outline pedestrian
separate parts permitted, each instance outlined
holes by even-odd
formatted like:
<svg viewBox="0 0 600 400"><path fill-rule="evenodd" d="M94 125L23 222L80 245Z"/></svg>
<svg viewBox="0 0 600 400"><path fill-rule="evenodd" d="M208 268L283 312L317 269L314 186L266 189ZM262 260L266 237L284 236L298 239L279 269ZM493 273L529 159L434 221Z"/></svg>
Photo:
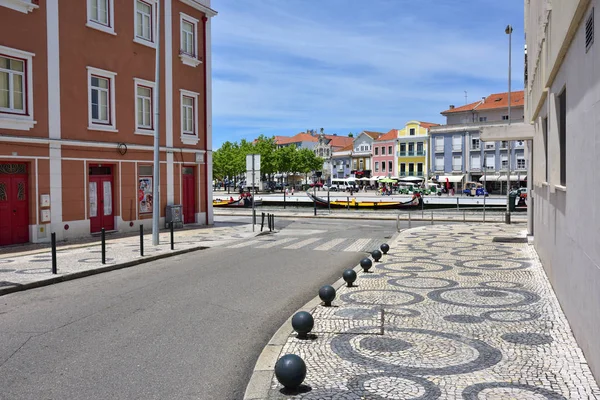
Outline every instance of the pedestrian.
<svg viewBox="0 0 600 400"><path fill-rule="evenodd" d="M287 196L289 194L289 190L286 186L285 193Z"/></svg>
<svg viewBox="0 0 600 400"><path fill-rule="evenodd" d="M291 194L293 197L294 193L294 187L292 187L291 190Z"/></svg>

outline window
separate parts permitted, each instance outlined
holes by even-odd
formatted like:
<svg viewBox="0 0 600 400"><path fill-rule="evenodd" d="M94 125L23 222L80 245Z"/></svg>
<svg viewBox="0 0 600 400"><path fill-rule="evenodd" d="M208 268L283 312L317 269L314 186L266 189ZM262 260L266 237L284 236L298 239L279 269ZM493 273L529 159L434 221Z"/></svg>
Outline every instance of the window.
<svg viewBox="0 0 600 400"><path fill-rule="evenodd" d="M414 163L409 163L408 168L408 175L410 176L414 176Z"/></svg>
<svg viewBox="0 0 600 400"><path fill-rule="evenodd" d="M452 159L452 171L462 171L462 156L460 155L454 155Z"/></svg>
<svg viewBox="0 0 600 400"><path fill-rule="evenodd" d="M389 155L393 155L393 151L392 146L388 146L388 153Z"/></svg>
<svg viewBox="0 0 600 400"><path fill-rule="evenodd" d="M87 22L86 26L108 33L115 35L114 26L114 0L87 0Z"/></svg>
<svg viewBox="0 0 600 400"><path fill-rule="evenodd" d="M587 53L593 44L594 40L594 8L592 8L591 12L587 20L586 19L585 30L585 35L586 53Z"/></svg>
<svg viewBox="0 0 600 400"><path fill-rule="evenodd" d="M353 169L356 170L357 168L357 160L353 160Z"/></svg>
<svg viewBox="0 0 600 400"><path fill-rule="evenodd" d="M452 150L455 151L461 151L462 149L462 137L459 135L454 135L452 138Z"/></svg>
<svg viewBox="0 0 600 400"><path fill-rule="evenodd" d="M135 0L135 34L134 41L138 43L154 47L154 39L153 35L154 31L153 21L154 13L152 0L149 1Z"/></svg>
<svg viewBox="0 0 600 400"><path fill-rule="evenodd" d="M560 185L565 186L567 182L566 167L566 96L567 94L566 89L558 96L558 114L557 112L558 120L558 133L559 139L560 161Z"/></svg>
<svg viewBox="0 0 600 400"><path fill-rule="evenodd" d="M88 73L88 129L117 132L115 117L115 78L117 74L112 72L91 67L87 67Z"/></svg>
<svg viewBox="0 0 600 400"><path fill-rule="evenodd" d="M406 165L405 163L401 163L400 166L400 174L401 176L405 176L406 174Z"/></svg>
<svg viewBox="0 0 600 400"><path fill-rule="evenodd" d="M519 147L523 147L524 145L524 140L519 140L517 141L516 142L516 146Z"/></svg>
<svg viewBox="0 0 600 400"><path fill-rule="evenodd" d="M479 150L480 148L480 141L479 136L472 136L471 139L471 150Z"/></svg>
<svg viewBox="0 0 600 400"><path fill-rule="evenodd" d="M444 138L442 137L436 137L435 140L435 151L438 152L443 152L444 150Z"/></svg>
<svg viewBox="0 0 600 400"><path fill-rule="evenodd" d="M140 134L154 134L153 107L153 93L155 86L154 82L152 82L134 78L135 94L136 102L135 106L136 120L136 129L135 133Z"/></svg>
<svg viewBox="0 0 600 400"><path fill-rule="evenodd" d="M501 169L503 170L507 170L508 168L508 155L506 154L501 154Z"/></svg>
<svg viewBox="0 0 600 400"><path fill-rule="evenodd" d="M381 150L381 155L385 155L385 150L386 150L384 145L383 147L382 145Z"/></svg>
<svg viewBox="0 0 600 400"><path fill-rule="evenodd" d="M485 122L487 121L487 117L479 117L479 122Z"/></svg>
<svg viewBox="0 0 600 400"><path fill-rule="evenodd" d="M495 154L486 154L485 157L485 161L484 168L491 171L495 170Z"/></svg>
<svg viewBox="0 0 600 400"><path fill-rule="evenodd" d="M417 176L423 176L423 163L418 163L417 166Z"/></svg>
<svg viewBox="0 0 600 400"><path fill-rule="evenodd" d="M33 96L32 73L32 58L35 54L1 46L0 47L0 128L20 130L30 130L36 122L33 119Z"/></svg>
<svg viewBox="0 0 600 400"><path fill-rule="evenodd" d="M388 170L389 172L393 172L393 163L392 161L388 161Z"/></svg>
<svg viewBox="0 0 600 400"><path fill-rule="evenodd" d="M444 171L444 157L442 156L436 156L435 159L435 170L438 171Z"/></svg>
<svg viewBox="0 0 600 400"><path fill-rule="evenodd" d="M520 170L524 170L526 169L526 165L525 158L524 154L517 154L516 158L517 168L515 169Z"/></svg>
<svg viewBox="0 0 600 400"><path fill-rule="evenodd" d="M385 172L386 170L386 164L384 160L381 164L382 172Z"/></svg>
<svg viewBox="0 0 600 400"><path fill-rule="evenodd" d="M509 116L507 115L502 115L502 120L508 120L509 118Z"/></svg>
<svg viewBox="0 0 600 400"><path fill-rule="evenodd" d="M375 172L379 172L379 162L375 162L374 166L375 168Z"/></svg>
<svg viewBox="0 0 600 400"><path fill-rule="evenodd" d="M364 168L364 161L365 160L361 159L359 161L359 166L360 170L363 170Z"/></svg>
<svg viewBox="0 0 600 400"><path fill-rule="evenodd" d="M185 65L195 67L201 63L198 57L197 28L198 20L180 12L180 32L181 36L180 51L180 58Z"/></svg>
<svg viewBox="0 0 600 400"><path fill-rule="evenodd" d="M508 141L501 141L501 146L500 144L501 149L507 149L508 147Z"/></svg>
<svg viewBox="0 0 600 400"><path fill-rule="evenodd" d="M495 142L485 142L485 150L490 150L495 149Z"/></svg>
<svg viewBox="0 0 600 400"><path fill-rule="evenodd" d="M377 147L375 147L374 150L375 155L379 155L378 150L380 149Z"/></svg>
<svg viewBox="0 0 600 400"><path fill-rule="evenodd" d="M408 151L409 155L414 155L414 143L410 142L412 143L408 143Z"/></svg>
<svg viewBox="0 0 600 400"><path fill-rule="evenodd" d="M549 168L548 147L548 119L547 117L542 119L542 130L543 140L544 150L545 170L545 177L544 181L548 183L549 177Z"/></svg>
<svg viewBox="0 0 600 400"><path fill-rule="evenodd" d="M410 136L414 136L415 134L415 128L410 128L409 133Z"/></svg>
<svg viewBox="0 0 600 400"><path fill-rule="evenodd" d="M406 154L402 154L406 152L406 143L401 143L400 145L400 149L401 155L405 155Z"/></svg>
<svg viewBox="0 0 600 400"><path fill-rule="evenodd" d="M197 93L185 90L180 90L181 112L181 139L184 144L190 144L195 145L199 142L197 126L198 128L198 98L199 94Z"/></svg>
<svg viewBox="0 0 600 400"><path fill-rule="evenodd" d="M417 155L423 155L423 142L418 142L417 145Z"/></svg>
<svg viewBox="0 0 600 400"><path fill-rule="evenodd" d="M471 170L474 171L480 171L481 169L481 158L480 154L472 154L471 157Z"/></svg>

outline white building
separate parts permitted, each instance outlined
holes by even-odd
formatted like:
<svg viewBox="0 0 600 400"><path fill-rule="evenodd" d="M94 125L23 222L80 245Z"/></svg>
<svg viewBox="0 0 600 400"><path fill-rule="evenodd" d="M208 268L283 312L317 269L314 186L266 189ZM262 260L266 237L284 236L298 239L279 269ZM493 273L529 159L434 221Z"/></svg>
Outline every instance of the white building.
<svg viewBox="0 0 600 400"><path fill-rule="evenodd" d="M600 0L525 0L525 23L527 51L525 85L525 119L527 126L513 126L502 133L499 129L481 134L503 139L511 138L533 139L533 170L528 183L530 189L529 210L531 223L529 229L534 235L534 243L555 292L596 378L600 378L600 284L600 162L600 63L600 43L595 43L594 20L595 7L600 7Z"/></svg>

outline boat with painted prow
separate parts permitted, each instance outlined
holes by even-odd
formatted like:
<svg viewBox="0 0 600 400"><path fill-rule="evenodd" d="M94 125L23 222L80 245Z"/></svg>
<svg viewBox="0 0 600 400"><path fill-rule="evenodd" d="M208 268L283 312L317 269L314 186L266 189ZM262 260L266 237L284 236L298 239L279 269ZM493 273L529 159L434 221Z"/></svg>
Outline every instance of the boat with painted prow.
<svg viewBox="0 0 600 400"><path fill-rule="evenodd" d="M422 198L419 193L414 193L412 198L409 200L404 202L400 201L358 201L354 198L344 201L336 200L328 201L307 191L306 193L310 200L315 202L318 206L323 207L344 208L353 208L357 209L364 208L372 208L376 209L379 208L388 209L411 208L415 208L420 206L422 202Z"/></svg>

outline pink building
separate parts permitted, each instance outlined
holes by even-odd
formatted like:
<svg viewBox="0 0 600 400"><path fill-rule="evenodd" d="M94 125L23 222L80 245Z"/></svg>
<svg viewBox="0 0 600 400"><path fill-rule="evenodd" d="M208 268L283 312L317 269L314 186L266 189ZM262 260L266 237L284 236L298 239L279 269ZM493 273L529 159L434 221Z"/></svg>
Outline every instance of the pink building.
<svg viewBox="0 0 600 400"><path fill-rule="evenodd" d="M372 177L396 177L398 174L395 150L397 146L398 131L397 129L393 129L376 139L373 144L373 168Z"/></svg>

